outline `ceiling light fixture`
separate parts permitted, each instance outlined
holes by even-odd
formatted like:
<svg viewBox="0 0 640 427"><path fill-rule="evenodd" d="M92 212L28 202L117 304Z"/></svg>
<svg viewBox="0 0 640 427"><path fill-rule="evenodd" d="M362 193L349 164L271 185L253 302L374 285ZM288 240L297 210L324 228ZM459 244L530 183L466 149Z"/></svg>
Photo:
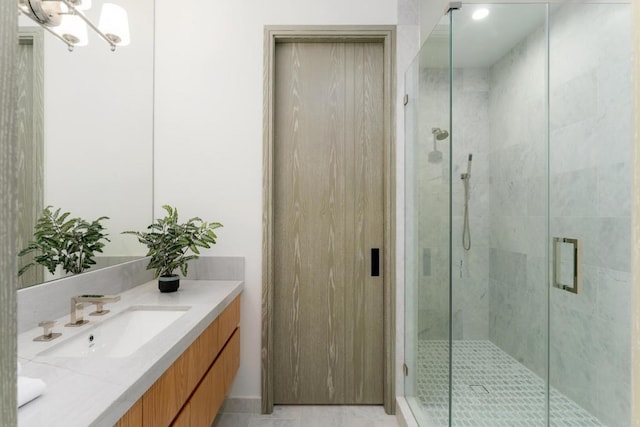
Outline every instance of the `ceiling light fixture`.
<svg viewBox="0 0 640 427"><path fill-rule="evenodd" d="M472 15L472 19L475 20L481 20L487 17L490 13L488 9L486 8L482 8L475 10Z"/></svg>
<svg viewBox="0 0 640 427"><path fill-rule="evenodd" d="M88 45L87 26L93 30L110 45L112 51L115 51L116 47L129 44L130 39L127 12L121 7L114 4L105 3L102 8L99 27L86 17L82 11L91 8L91 0L18 0L18 6L19 10L68 46L69 50L73 51L74 47Z"/></svg>
<svg viewBox="0 0 640 427"><path fill-rule="evenodd" d="M107 3L102 6L99 24L99 26L109 40L118 45L128 45L130 42L130 37L127 13L125 9L115 4Z"/></svg>
<svg viewBox="0 0 640 427"><path fill-rule="evenodd" d="M59 35L66 41L74 46L84 46L88 45L88 32L86 23L80 18L74 15L63 15L60 25L56 28L55 32Z"/></svg>

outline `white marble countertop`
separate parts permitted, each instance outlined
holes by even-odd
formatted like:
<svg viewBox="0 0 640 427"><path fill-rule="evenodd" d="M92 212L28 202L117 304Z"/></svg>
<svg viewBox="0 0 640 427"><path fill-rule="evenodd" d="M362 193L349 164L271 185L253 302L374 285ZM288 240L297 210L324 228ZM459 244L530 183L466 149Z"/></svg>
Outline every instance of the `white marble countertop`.
<svg viewBox="0 0 640 427"><path fill-rule="evenodd" d="M159 293L155 280L123 292L119 302L105 305L112 312L102 317L88 316L95 306L85 305L84 317L91 322L79 328L63 327L69 320L69 314L58 319L53 332L62 332L62 336L50 342L34 342L33 338L42 334L42 328L37 327L18 335L18 359L22 366L21 376L43 379L47 385L44 394L18 409L18 423L20 427L62 426L66 427L113 426L159 377L168 368L243 289L243 281L182 280L176 293ZM190 306L188 311L129 357L117 358L97 357L89 358L70 358L43 356L40 353L96 325L112 318L120 312L134 305Z"/></svg>

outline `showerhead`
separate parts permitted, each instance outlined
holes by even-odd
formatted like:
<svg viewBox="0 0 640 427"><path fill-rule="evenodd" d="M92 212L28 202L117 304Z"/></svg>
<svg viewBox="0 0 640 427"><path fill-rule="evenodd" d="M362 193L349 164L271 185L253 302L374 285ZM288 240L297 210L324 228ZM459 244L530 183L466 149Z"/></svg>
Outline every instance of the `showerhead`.
<svg viewBox="0 0 640 427"><path fill-rule="evenodd" d="M449 135L448 131L440 129L441 128L432 128L432 133L437 140L440 141L446 139Z"/></svg>
<svg viewBox="0 0 640 427"><path fill-rule="evenodd" d="M438 163L442 160L443 156L442 152L438 151L436 144L436 141L441 141L445 139L449 136L448 132L439 128L432 128L433 140L433 151L428 154L428 159L430 163Z"/></svg>

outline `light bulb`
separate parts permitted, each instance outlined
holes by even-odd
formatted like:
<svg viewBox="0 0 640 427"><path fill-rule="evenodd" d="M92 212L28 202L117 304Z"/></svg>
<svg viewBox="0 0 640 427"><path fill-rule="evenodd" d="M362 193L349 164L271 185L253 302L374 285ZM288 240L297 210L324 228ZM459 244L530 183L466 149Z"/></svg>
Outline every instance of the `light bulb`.
<svg viewBox="0 0 640 427"><path fill-rule="evenodd" d="M88 36L87 25L80 17L73 15L63 15L62 17L61 24L57 27L55 27L54 31L71 44L75 46L86 46L88 43Z"/></svg>
<svg viewBox="0 0 640 427"><path fill-rule="evenodd" d="M120 6L110 3L105 3L102 7L99 24L100 30L115 44L121 46L128 45L130 42L130 36L127 13L125 9Z"/></svg>
<svg viewBox="0 0 640 427"><path fill-rule="evenodd" d="M488 9L486 8L481 8L476 10L475 10L472 15L472 19L477 20L481 20L487 17L489 14L490 13Z"/></svg>

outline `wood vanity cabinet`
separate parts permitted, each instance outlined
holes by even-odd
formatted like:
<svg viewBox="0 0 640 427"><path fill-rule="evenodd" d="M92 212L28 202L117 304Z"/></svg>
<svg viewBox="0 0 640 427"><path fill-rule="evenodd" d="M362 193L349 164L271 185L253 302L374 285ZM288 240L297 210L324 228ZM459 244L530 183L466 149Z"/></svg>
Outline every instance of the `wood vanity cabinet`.
<svg viewBox="0 0 640 427"><path fill-rule="evenodd" d="M210 427L231 385L239 367L240 355L240 296L238 296L144 394L142 398L117 422L116 427L162 427L166 426L183 427Z"/></svg>

